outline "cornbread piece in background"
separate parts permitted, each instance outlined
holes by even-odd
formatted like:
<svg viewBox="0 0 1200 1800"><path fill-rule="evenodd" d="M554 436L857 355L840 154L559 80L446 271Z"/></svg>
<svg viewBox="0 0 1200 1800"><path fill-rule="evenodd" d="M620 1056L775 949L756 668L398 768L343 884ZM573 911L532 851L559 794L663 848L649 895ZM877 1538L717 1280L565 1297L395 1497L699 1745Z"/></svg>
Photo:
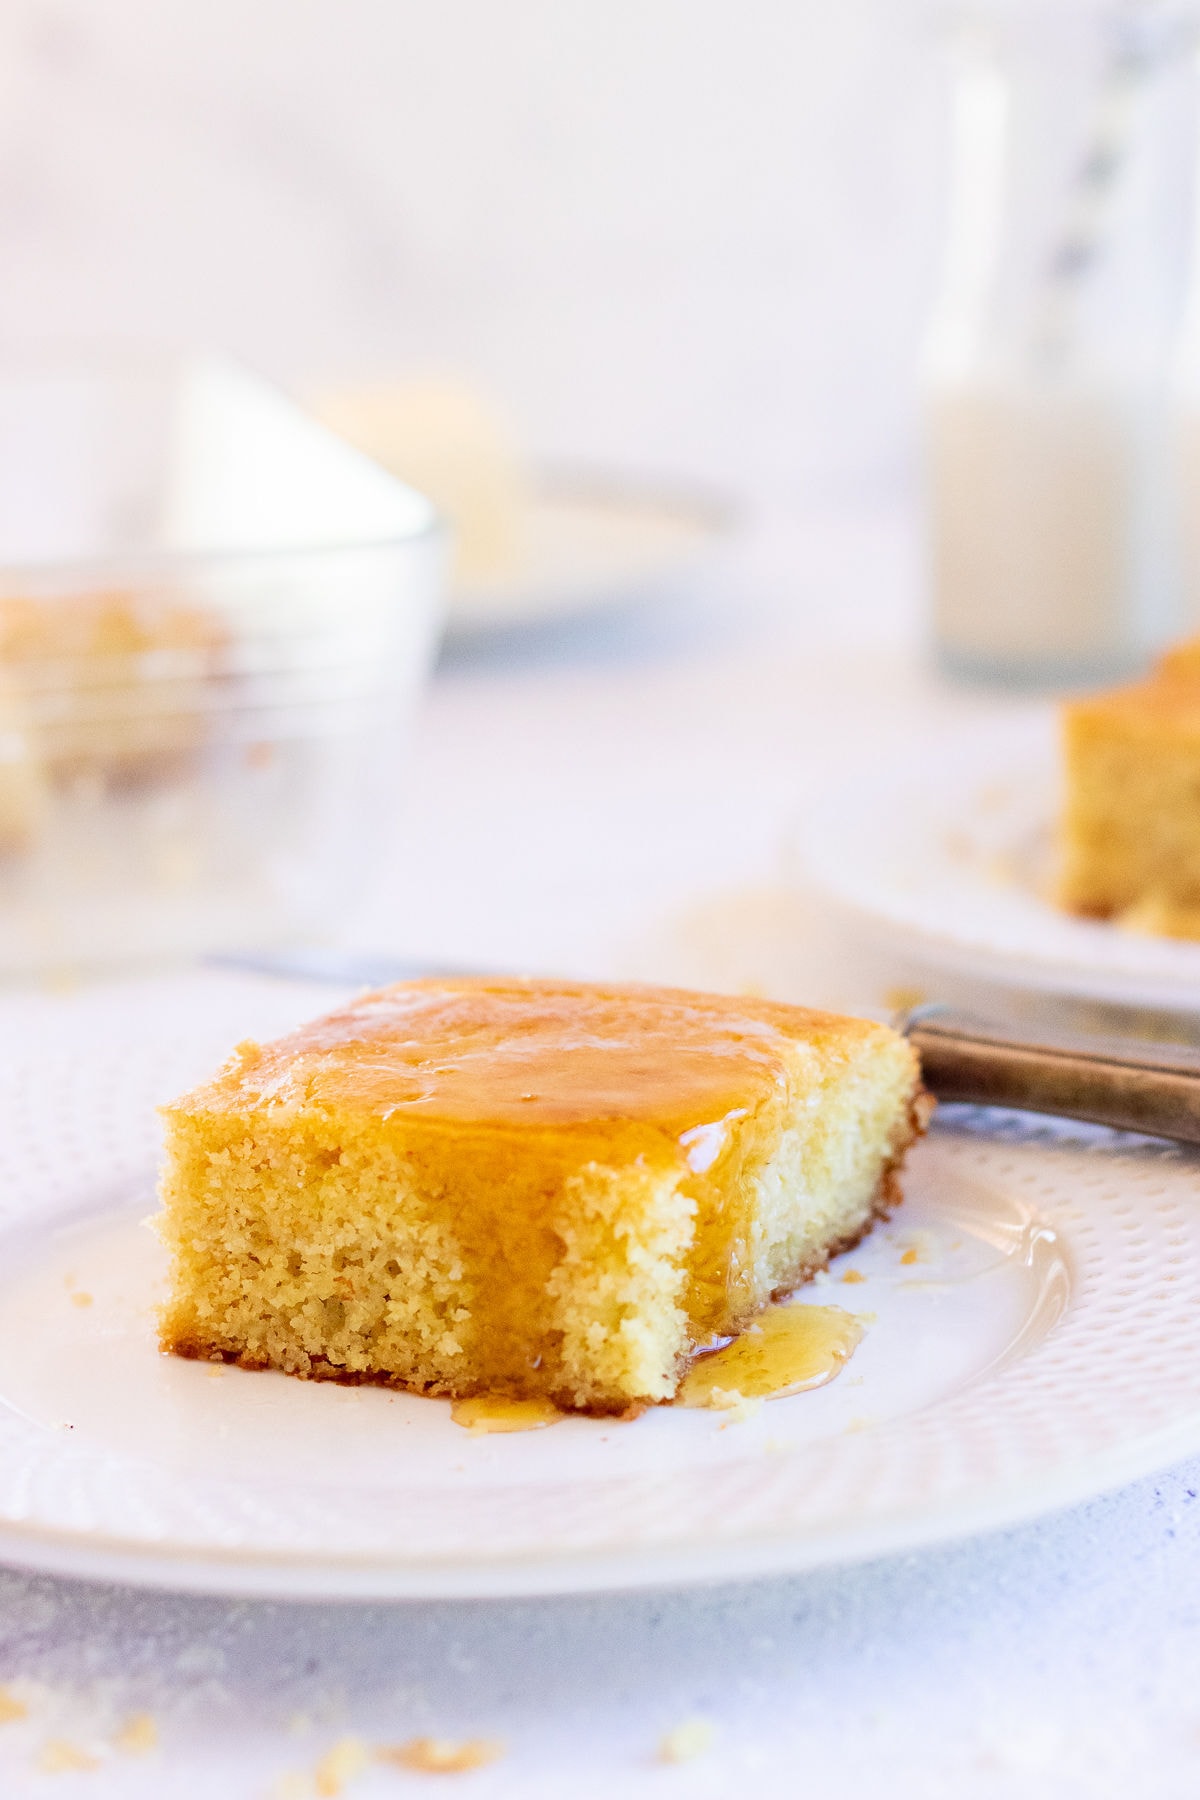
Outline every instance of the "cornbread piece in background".
<svg viewBox="0 0 1200 1800"><path fill-rule="evenodd" d="M518 572L525 554L528 483L508 434L483 399L465 382L427 378L336 389L314 397L313 411L333 430L432 501L452 526L454 539L453 580L465 583L492 580Z"/></svg>
<svg viewBox="0 0 1200 1800"><path fill-rule="evenodd" d="M1200 638L1189 638L1170 648L1159 657L1155 664L1155 674L1161 677L1191 681L1200 684Z"/></svg>
<svg viewBox="0 0 1200 1800"><path fill-rule="evenodd" d="M316 1377L381 1381L435 1394L545 1396L561 1406L606 1412L671 1397L694 1349L739 1328L862 1234L900 1198L895 1170L924 1120L917 1059L906 1040L882 1025L778 1004L652 988L484 980L404 983L367 996L271 1045L244 1044L214 1080L168 1107L160 1228L171 1253L171 1286L160 1329L169 1350Z"/></svg>
<svg viewBox="0 0 1200 1800"><path fill-rule="evenodd" d="M206 686L221 675L228 634L225 625L205 609L169 598L113 591L0 598L0 665L5 725L23 737L23 758L54 779L71 779L84 773L115 781L169 777L204 737Z"/></svg>
<svg viewBox="0 0 1200 1800"><path fill-rule="evenodd" d="M1185 938L1200 937L1200 659L1194 680L1187 675L1195 646L1184 646L1164 659L1160 672L1144 681L1065 705L1063 719L1065 798L1061 836L1060 901L1068 910L1098 918L1115 918L1136 929Z"/></svg>

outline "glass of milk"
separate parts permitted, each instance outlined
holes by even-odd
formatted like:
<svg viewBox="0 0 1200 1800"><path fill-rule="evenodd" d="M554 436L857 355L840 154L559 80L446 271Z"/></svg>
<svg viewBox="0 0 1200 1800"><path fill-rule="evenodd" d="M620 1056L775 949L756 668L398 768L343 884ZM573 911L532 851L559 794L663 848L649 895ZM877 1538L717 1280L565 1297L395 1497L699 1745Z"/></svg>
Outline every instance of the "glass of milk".
<svg viewBox="0 0 1200 1800"><path fill-rule="evenodd" d="M929 566L935 640L941 663L956 674L1013 683L1069 682L1134 668L1181 624L1167 380L1185 276L1194 80L1191 20L1178 6L1074 0L993 0L957 12L950 38L949 226L941 290L925 351L922 386Z"/></svg>

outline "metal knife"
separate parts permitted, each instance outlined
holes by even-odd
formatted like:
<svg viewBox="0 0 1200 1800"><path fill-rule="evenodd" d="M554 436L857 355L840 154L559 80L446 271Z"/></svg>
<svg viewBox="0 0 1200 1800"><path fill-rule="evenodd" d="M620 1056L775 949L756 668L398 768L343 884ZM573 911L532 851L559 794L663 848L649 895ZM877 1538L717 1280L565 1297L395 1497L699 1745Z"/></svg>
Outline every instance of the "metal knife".
<svg viewBox="0 0 1200 1800"><path fill-rule="evenodd" d="M1006 1107L1085 1121L1200 1145L1200 1050L1187 1044L1145 1041L1132 1037L1077 1035L1056 1032L1053 1037L979 1019L944 1006L931 1005L915 1008L893 1021L920 1053L926 1087L940 1100Z"/></svg>

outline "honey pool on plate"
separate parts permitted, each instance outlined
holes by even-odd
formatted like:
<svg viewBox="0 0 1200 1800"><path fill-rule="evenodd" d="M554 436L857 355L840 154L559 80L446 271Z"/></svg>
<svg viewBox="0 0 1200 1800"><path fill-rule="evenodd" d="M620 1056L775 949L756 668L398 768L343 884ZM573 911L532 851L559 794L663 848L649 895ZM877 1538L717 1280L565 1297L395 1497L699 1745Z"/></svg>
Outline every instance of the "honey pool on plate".
<svg viewBox="0 0 1200 1800"><path fill-rule="evenodd" d="M734 1408L741 1401L781 1398L825 1385L839 1374L864 1336L864 1321L841 1308L795 1304L774 1305L730 1342L700 1354L683 1380L673 1404L693 1408ZM484 1395L451 1402L451 1420L474 1434L507 1433L541 1429L567 1416L549 1401Z"/></svg>
<svg viewBox="0 0 1200 1800"><path fill-rule="evenodd" d="M861 1319L839 1307L785 1304L770 1308L727 1345L699 1357L682 1382L676 1404L704 1407L725 1406L736 1400L780 1398L824 1385L838 1375L863 1338L864 1327Z"/></svg>

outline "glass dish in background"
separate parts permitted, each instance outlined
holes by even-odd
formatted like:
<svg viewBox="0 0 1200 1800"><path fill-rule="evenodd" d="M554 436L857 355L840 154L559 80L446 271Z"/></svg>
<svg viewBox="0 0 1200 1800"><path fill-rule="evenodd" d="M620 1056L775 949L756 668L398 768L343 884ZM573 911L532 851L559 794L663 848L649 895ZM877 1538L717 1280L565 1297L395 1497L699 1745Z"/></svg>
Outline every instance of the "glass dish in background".
<svg viewBox="0 0 1200 1800"><path fill-rule="evenodd" d="M328 927L360 885L395 793L402 734L433 655L441 621L443 536L431 503L377 468L256 378L213 358L168 365L90 364L0 374L0 976L280 944Z"/></svg>

